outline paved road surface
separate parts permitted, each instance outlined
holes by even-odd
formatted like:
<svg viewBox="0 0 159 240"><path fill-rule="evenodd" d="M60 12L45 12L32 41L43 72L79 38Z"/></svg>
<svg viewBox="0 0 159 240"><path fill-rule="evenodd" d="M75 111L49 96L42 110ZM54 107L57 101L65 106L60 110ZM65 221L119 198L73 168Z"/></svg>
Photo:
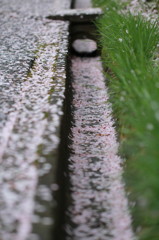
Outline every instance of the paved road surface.
<svg viewBox="0 0 159 240"><path fill-rule="evenodd" d="M0 240L22 240L26 239L31 227L31 221L40 228L43 234L48 234L53 224L53 220L50 216L49 211L57 204L52 198L52 192L56 191L58 187L54 178L54 169L59 141L59 127L62 114L62 108L64 96L65 84L65 73L64 62L67 46L68 23L58 22L52 22L44 18L56 10L70 7L70 0L11 0L0 0L0 103L0 177ZM34 202L35 192L37 192L36 198L40 199L36 207L36 213L33 217ZM29 237L30 240L39 239L37 235L33 234ZM48 180L44 178L49 174L51 176ZM55 162L50 162L53 158ZM47 185L43 184L47 181Z"/></svg>

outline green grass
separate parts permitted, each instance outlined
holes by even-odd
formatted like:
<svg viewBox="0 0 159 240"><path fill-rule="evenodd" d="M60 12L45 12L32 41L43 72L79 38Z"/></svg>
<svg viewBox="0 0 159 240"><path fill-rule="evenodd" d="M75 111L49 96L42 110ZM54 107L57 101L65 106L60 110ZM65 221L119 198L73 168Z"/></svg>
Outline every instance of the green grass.
<svg viewBox="0 0 159 240"><path fill-rule="evenodd" d="M119 9L125 7L112 0L108 1L104 0L99 1L94 0L94 3L99 5L106 9L105 15L99 20L97 24L101 38L103 64L107 70L107 74L109 81L109 87L110 97L113 107L114 114L118 127L120 143L120 153L126 160L125 175L128 191L132 192L129 198L137 204L132 209L134 229L142 228L137 234L140 240L158 240L159 238L159 148L159 67L154 64L154 57L157 51L157 45L159 38L159 28L156 23L152 23L146 20L140 15L134 17L129 13L125 14L119 13Z"/></svg>

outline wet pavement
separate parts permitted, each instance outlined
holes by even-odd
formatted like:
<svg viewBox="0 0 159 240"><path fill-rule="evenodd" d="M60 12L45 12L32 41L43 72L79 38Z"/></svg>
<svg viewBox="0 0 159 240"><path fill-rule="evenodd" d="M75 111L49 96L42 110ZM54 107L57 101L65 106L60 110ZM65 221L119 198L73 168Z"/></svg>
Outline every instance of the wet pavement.
<svg viewBox="0 0 159 240"><path fill-rule="evenodd" d="M54 219L50 215L52 210L57 204L53 197L58 188L55 179L55 174L58 146L60 141L59 136L61 118L63 114L62 110L64 97L66 72L65 71L65 60L67 52L68 38L68 23L47 20L44 18L56 10L70 8L70 0L57 1L47 0L38 1L28 0L29 1L15 0L2 0L0 3L0 27L1 31L0 42L0 106L0 159L1 163L0 170L0 240L20 240L27 239L28 234L31 230L31 225L37 225L36 230L29 236L29 240L40 239L52 239L51 233ZM35 205L34 198L38 199ZM40 230L45 236L38 233ZM50 175L49 180L46 176Z"/></svg>

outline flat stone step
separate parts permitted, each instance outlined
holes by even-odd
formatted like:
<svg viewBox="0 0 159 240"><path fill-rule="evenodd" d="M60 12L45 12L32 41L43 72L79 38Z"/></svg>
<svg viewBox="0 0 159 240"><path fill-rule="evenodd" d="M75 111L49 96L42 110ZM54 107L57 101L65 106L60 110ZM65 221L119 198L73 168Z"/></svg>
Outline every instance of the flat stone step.
<svg viewBox="0 0 159 240"><path fill-rule="evenodd" d="M51 15L47 16L48 19L56 20L60 20L74 22L84 22L93 21L103 14L101 8L89 8L85 9L72 9L64 10L56 12Z"/></svg>

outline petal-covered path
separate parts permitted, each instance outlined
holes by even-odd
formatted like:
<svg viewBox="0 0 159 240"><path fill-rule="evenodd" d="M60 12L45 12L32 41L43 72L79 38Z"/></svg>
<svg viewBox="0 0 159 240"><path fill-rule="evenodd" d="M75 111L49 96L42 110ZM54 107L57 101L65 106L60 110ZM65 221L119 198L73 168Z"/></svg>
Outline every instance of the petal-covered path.
<svg viewBox="0 0 159 240"><path fill-rule="evenodd" d="M113 126L112 113L104 78L102 71L102 65L99 57L95 58L86 58L72 57L72 66L73 78L72 82L73 96L72 106L73 118L72 126L70 136L72 143L70 146L69 170L71 203L68 209L67 214L71 222L66 225L69 240L82 240L86 239L93 240L133 240L133 234L131 228L131 221L128 209L128 204L122 180L122 161L118 154L118 144L116 138L115 130Z"/></svg>
<svg viewBox="0 0 159 240"><path fill-rule="evenodd" d="M40 235L42 239L52 239L52 229L54 221L52 214L53 209L57 204L53 197L57 187L54 171L56 170L59 141L61 118L63 114L63 105L66 73L65 68L65 61L67 53L68 41L68 23L48 20L45 17L56 10L70 8L71 0L44 0L38 1L26 0L2 0L0 3L0 33L0 51L1 55L0 60L0 131L0 240L20 240L27 239L29 233L32 225L38 235L32 234L28 240L34 240ZM35 204L35 197L37 200Z"/></svg>

